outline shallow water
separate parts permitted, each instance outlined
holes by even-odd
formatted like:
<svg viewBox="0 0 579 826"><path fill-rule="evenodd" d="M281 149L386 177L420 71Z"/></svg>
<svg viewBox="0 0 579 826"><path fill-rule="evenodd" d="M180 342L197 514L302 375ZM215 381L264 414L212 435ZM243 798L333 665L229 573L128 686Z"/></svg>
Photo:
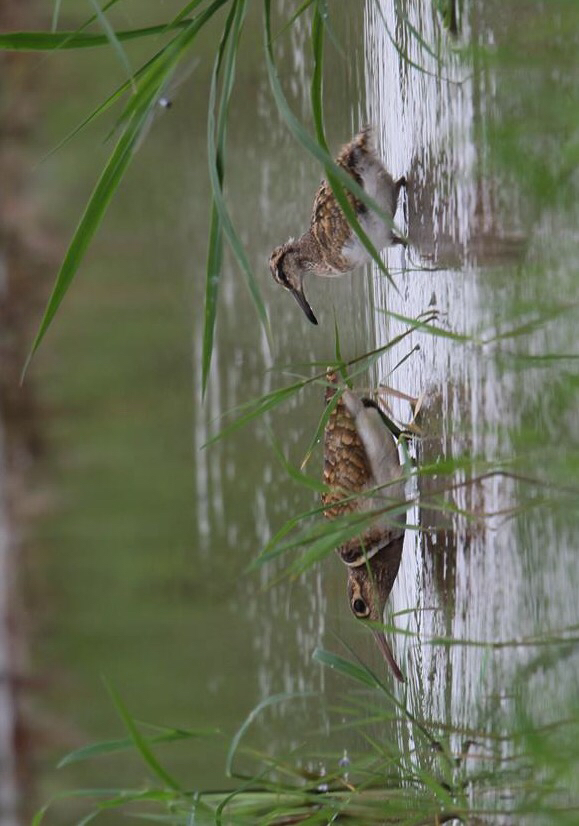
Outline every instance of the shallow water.
<svg viewBox="0 0 579 826"><path fill-rule="evenodd" d="M101 673L113 681L136 718L185 727L216 725L225 733L194 753L174 749L161 752L190 787L224 786L224 755L229 738L254 706L273 694L313 691L315 699L292 699L266 710L248 737L252 746L276 753L300 749L313 730L319 751L360 748L358 736L333 729L344 681L311 662L316 645L339 651L342 638L375 668L384 669L371 639L350 617L341 565L332 557L296 580L265 587L284 569L283 559L249 574L246 567L286 520L316 504L315 495L291 482L271 448L272 435L298 467L322 411L322 390L317 386L216 445L204 448L226 412L308 370L294 365L334 358L334 312L346 360L387 342L408 326L383 314L384 309L412 317L434 308L443 329L487 339L530 318L523 310L542 293L539 286L521 283L520 260L545 268L545 246L528 253L530 227L553 240L554 227L564 237L572 223L557 203L541 221L532 224L505 172L491 171L479 135L498 99L493 68L478 74L453 51L439 18L417 2L396 4L369 2L343 5L333 23L349 60L328 45L325 90L328 139L335 149L366 119L374 123L381 152L391 172L409 177L406 201L410 247L385 252L399 294L376 272L358 272L335 283L320 279L307 290L321 327L312 329L291 299L271 282L266 263L271 247L305 228L320 171L287 134L275 110L260 56L260 15L250 10L228 130L227 198L265 295L273 333L272 351L259 327L240 273L229 259L222 286L211 378L205 401L200 392L201 323L209 196L204 149L207 88L213 44L200 44L200 62L176 91L172 108L159 113L33 370L44 400L53 453L42 480L55 500L54 510L35 528L38 560L31 587L42 614L33 647L33 669L47 682L33 700L47 743L38 759L40 796L77 785L141 781L142 769L120 761L74 766L55 776L56 755L91 740L120 736L120 725L99 680ZM573 532L558 508L506 512L527 499L526 488L497 476L451 494L456 509L498 514L482 521L415 508L410 517L430 533L407 532L402 568L389 603L397 624L419 635L391 640L408 680L409 705L416 715L462 726L486 718L515 673L536 649L430 645L433 636L501 643L576 623L577 566ZM365 384L384 383L423 399L424 440L416 449L421 462L467 454L494 461L525 455L518 469L539 477L546 457L540 439L522 440L530 419L539 435L558 430L556 405L548 403L554 376L564 376L565 366L519 371L513 355L562 351L573 324L565 315L522 338L476 345L415 332L381 359ZM49 205L59 232L69 235L104 156L94 132L40 167L34 178L36 199ZM34 145L39 157L91 107L71 94L71 78L75 72L81 89L92 77L97 105L106 57L85 55L79 71L73 54L49 62L46 111ZM309 32L304 18L276 46L288 95L298 115L308 118ZM512 22L475 3L464 5L460 43L495 43ZM577 681L577 656L534 678L561 700ZM571 299L565 259L549 275L564 300ZM444 55L443 69L412 35L407 19ZM384 30L385 19L393 38L426 73L408 66ZM392 408L401 421L409 420L409 407L392 400ZM320 453L307 465L312 476L321 471ZM543 393L545 410L534 411L533 402ZM409 733L399 726L395 735L405 744ZM576 445L576 416L567 428ZM68 109L56 106L68 89ZM422 480L424 503L431 491ZM418 344L421 348L393 369Z"/></svg>
<svg viewBox="0 0 579 826"><path fill-rule="evenodd" d="M539 223L527 222L509 188L508 168L494 174L486 165L479 129L497 103L498 70L478 75L451 53L445 53L442 71L410 31L413 24L428 44L446 39L436 15L425 13L421 3L402 3L406 19L396 15L394 5L383 1L379 6L399 48L408 43L407 57L425 71L412 71L390 40L375 2L367 4L365 25L367 101L372 121L378 125L383 154L394 175L407 174L410 182L407 207L410 250L389 250L386 261L393 271L410 270L395 277L397 293L377 271L374 275L377 344L386 343L409 326L381 313L382 308L414 318L435 308L438 325L450 332L472 334L487 341L528 318L513 299L524 275L518 265L547 267L545 249L528 250L528 231L543 231ZM410 709L417 715L465 727L484 716L538 650L522 640L569 627L576 619L576 609L568 610L577 588L576 544L567 526L546 508L517 514L513 509L530 495L524 484L498 476L456 491L452 496L457 509L489 515L475 522L461 515L442 517L425 509L414 520L432 534L408 533L401 571L390 600L392 611L407 611L396 623L419 636L410 646L399 636L394 645L409 677ZM424 444L418 455L423 461L468 456L508 467L514 456L525 454L532 477L547 479L543 455L549 424L539 419L539 437L524 438L524 415L541 395L547 408L555 374L563 381L570 365L556 362L550 377L545 370L527 369L524 374L509 360L514 348L510 340L473 345L415 332L385 356L375 378L415 397L424 394ZM465 8L462 42L507 45L517 21L505 12L499 24L492 9L469 3ZM556 325L545 322L526 335L520 351L539 354L573 340L574 319L567 314ZM559 698L572 696L577 680L577 656L535 678L530 693L548 691ZM577 296L558 271L548 272L536 293L548 301L555 292L563 303ZM507 645L499 650L463 645L442 648L428 643L434 636ZM402 422L411 418L409 406L394 399L390 404ZM553 710L539 701L539 719L552 719ZM515 83L510 102L514 105L525 99ZM397 369L397 362L417 344L421 348ZM559 261L563 271L572 265L561 246ZM414 265L431 266L435 257L436 272L415 272ZM561 232L571 217L563 207L559 214ZM565 436L576 443L577 417ZM455 736L454 748L460 753L460 736ZM421 494L430 494L424 479Z"/></svg>

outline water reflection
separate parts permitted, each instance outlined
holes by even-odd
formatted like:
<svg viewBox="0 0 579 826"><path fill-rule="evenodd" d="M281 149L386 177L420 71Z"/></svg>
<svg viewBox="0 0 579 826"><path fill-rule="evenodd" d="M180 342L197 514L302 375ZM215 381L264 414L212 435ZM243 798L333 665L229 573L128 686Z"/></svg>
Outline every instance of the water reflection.
<svg viewBox="0 0 579 826"><path fill-rule="evenodd" d="M331 490L323 494L326 518L333 519L348 516L366 516L359 529L354 523L355 534L341 542L336 551L347 568L347 590L350 609L359 620L382 624L385 606L400 567L404 538L406 515L404 496L404 476L394 438L378 405L368 398L362 399L349 389L345 388L336 401L338 379L336 374L329 372L325 403L334 405L325 428L324 445L324 482ZM380 649L397 679L405 681L383 632L375 629L374 635Z"/></svg>

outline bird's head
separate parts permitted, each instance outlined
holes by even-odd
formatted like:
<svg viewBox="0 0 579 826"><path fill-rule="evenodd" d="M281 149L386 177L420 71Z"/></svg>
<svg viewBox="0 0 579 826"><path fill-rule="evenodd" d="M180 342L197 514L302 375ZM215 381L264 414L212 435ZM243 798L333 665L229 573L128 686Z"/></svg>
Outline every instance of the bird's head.
<svg viewBox="0 0 579 826"><path fill-rule="evenodd" d="M311 323L317 325L317 320L305 296L303 285L305 270L294 239L289 239L286 243L276 248L272 253L269 260L270 270L275 281L291 293Z"/></svg>
<svg viewBox="0 0 579 826"><path fill-rule="evenodd" d="M363 622L382 623L385 606L399 569L404 536L396 539L362 564L348 567L348 580L347 587L349 604L355 617ZM405 679L395 659L383 630L372 629L377 644L396 678L403 683Z"/></svg>

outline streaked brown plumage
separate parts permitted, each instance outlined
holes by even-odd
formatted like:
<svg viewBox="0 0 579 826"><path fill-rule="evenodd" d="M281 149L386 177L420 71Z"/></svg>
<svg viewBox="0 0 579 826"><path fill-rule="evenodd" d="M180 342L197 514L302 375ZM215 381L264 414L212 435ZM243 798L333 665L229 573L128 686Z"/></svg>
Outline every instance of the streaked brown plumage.
<svg viewBox="0 0 579 826"><path fill-rule="evenodd" d="M352 611L358 619L382 623L385 604L393 586L400 565L405 529L405 517L391 515L388 511L404 500L404 482L394 439L374 402L368 399L362 399L346 388L332 413L325 429L324 448L324 482L331 490L322 496L326 517L331 519L350 514L376 511L377 517L361 534L349 540L335 550L348 569L348 597ZM375 631L376 640L397 679L404 680L383 633ZM326 403L331 400L336 392L337 376L328 372L329 387L326 392ZM382 488L371 495L355 497L351 494L364 494L376 487Z"/></svg>
<svg viewBox="0 0 579 826"><path fill-rule="evenodd" d="M316 194L309 229L297 240L292 239L272 251L269 264L274 280L292 293L310 321L317 325L317 320L305 296L303 285L304 274L310 273L320 276L339 276L370 260L370 256L353 231L336 199L328 182L323 180ZM404 178L394 181L383 165L374 147L371 127L366 127L349 143L344 146L336 159L336 164L349 173L378 205L381 209L393 218L396 210L400 188L406 183ZM399 243L400 239L392 232L392 226L347 190L346 195L364 231L376 249L380 250L388 244Z"/></svg>

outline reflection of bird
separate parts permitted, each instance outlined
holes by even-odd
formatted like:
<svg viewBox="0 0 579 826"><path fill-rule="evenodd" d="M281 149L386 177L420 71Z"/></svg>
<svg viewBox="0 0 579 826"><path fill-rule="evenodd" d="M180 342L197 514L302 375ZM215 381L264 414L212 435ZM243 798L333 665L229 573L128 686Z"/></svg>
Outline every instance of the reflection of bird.
<svg viewBox="0 0 579 826"><path fill-rule="evenodd" d="M376 403L368 399L361 399L350 390L345 389L325 428L324 451L324 482L331 490L322 496L327 518L382 510L361 533L335 550L348 568L348 596L351 609L357 618L381 623L386 602L399 569L404 538L405 516L389 514L388 509L404 501L404 482L395 441ZM404 680L383 632L373 631L378 644L397 679ZM334 395L336 387L329 386L325 396L328 403ZM328 381L333 385L337 383L336 374L328 373ZM355 497L351 494L362 494L379 487L373 494Z"/></svg>
<svg viewBox="0 0 579 826"><path fill-rule="evenodd" d="M304 294L303 279L307 273L323 276L339 276L370 260L370 256L350 226L335 197L329 184L324 180L316 193L309 230L296 240L292 239L273 251L270 258L270 269L275 280L292 293L310 321L317 325L317 320ZM351 142L344 146L336 160L337 165L349 173L382 210L393 218L396 211L400 188L406 183L404 177L394 181L383 165L373 145L371 128L365 127ZM347 197L362 228L376 249L380 250L388 244L401 243L400 239L393 233L391 224L347 191Z"/></svg>

